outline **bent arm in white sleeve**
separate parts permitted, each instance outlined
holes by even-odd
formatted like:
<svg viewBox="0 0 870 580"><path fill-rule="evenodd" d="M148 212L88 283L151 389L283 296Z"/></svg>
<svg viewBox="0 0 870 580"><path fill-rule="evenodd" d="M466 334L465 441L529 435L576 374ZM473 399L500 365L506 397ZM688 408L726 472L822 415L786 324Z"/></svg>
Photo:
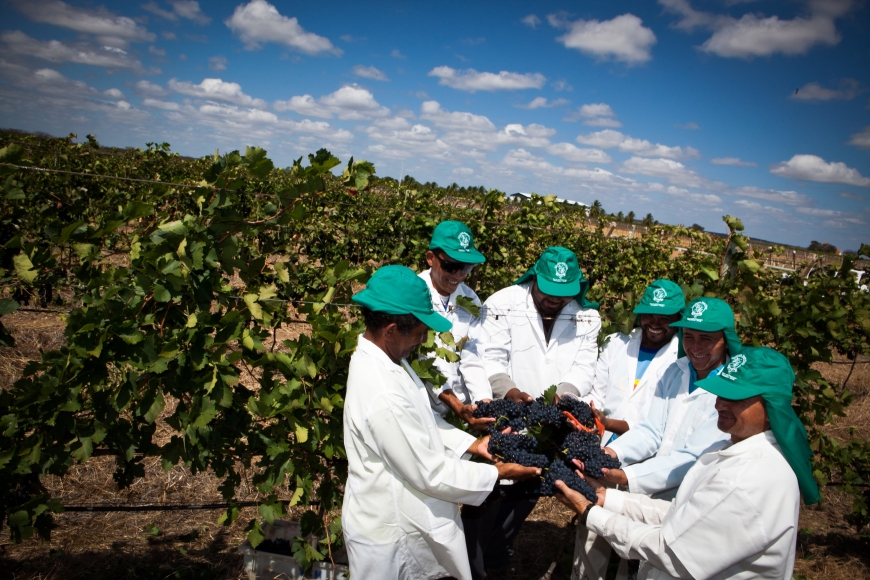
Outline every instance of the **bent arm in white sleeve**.
<svg viewBox="0 0 870 580"><path fill-rule="evenodd" d="M483 501L496 484L498 473L495 466L460 460L433 445L430 432L410 403L399 394L387 394L374 409L377 413L368 418L366 443L384 462L391 471L409 483L413 488L431 497L455 503L466 503L477 505Z"/></svg>
<svg viewBox="0 0 870 580"><path fill-rule="evenodd" d="M655 455L661 444L667 422L669 403L664 398L660 397L657 389L656 395L653 399L649 413L645 420L631 427L631 429L608 446L616 452L619 459L623 464L630 465L644 460Z"/></svg>
<svg viewBox="0 0 870 580"><path fill-rule="evenodd" d="M609 381L610 363L608 352L607 343L599 355L595 367L595 373L590 392L581 399L587 403L593 402L597 409L604 411L606 407L606 398ZM609 336L612 340L613 335Z"/></svg>
<svg viewBox="0 0 870 580"><path fill-rule="evenodd" d="M592 390L598 356L597 338L601 327L601 321L597 311L590 309L582 309L578 315L582 320L576 323L583 326L586 333L574 339L580 342L579 347L571 367L567 373L560 377L560 383L567 383L574 386L581 397L587 396ZM585 318L590 316L593 320L587 322Z"/></svg>
<svg viewBox="0 0 870 580"><path fill-rule="evenodd" d="M512 343L509 317L500 311L499 306L489 306L485 304L481 311L483 317L482 330L478 344L482 344L483 348L478 349L478 354L482 360L487 378L499 374L509 374L511 350Z"/></svg>
<svg viewBox="0 0 870 580"><path fill-rule="evenodd" d="M483 361L481 352L484 347L482 340L483 329L481 319L477 318L469 327L468 339L460 354L459 371L473 402L485 399L492 399L493 395Z"/></svg>
<svg viewBox="0 0 870 580"><path fill-rule="evenodd" d="M589 530L605 538L619 556L625 559L634 559L645 560L655 567L668 573L673 577L689 579L694 577L669 548L664 540L661 525L643 523L624 516L601 509L592 509L588 516L586 525Z"/></svg>
<svg viewBox="0 0 870 580"><path fill-rule="evenodd" d="M467 449L475 442L477 438L469 433L457 428L449 423L443 418L435 412L434 417L444 446L458 457L468 456Z"/></svg>
<svg viewBox="0 0 870 580"><path fill-rule="evenodd" d="M711 414L706 417L701 425L697 427L683 447L674 450L666 456L655 456L641 463L634 464L624 470L628 480L629 489L632 493L653 494L676 488L680 485L686 474L701 455L723 445L729 436L718 429L718 414Z"/></svg>
<svg viewBox="0 0 870 580"><path fill-rule="evenodd" d="M630 493L615 489L608 489L605 496L604 508L617 514L622 515L636 521L647 524L659 525L672 507L672 502L658 499L653 499L645 495Z"/></svg>

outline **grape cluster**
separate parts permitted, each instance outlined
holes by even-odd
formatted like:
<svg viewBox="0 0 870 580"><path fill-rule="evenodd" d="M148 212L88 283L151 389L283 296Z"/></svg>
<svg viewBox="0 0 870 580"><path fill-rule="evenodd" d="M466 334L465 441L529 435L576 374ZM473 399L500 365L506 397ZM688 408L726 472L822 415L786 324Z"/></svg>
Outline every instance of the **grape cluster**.
<svg viewBox="0 0 870 580"><path fill-rule="evenodd" d="M590 432L574 432L565 437L563 445L563 451L566 457L566 462L576 458L583 463L585 473L597 479L603 477L602 468L615 469L620 467L620 461L606 454L600 446L600 439L597 434Z"/></svg>
<svg viewBox="0 0 870 580"><path fill-rule="evenodd" d="M578 399L571 397L563 397L556 406L561 411L567 411L582 424L588 428L595 427L594 415L590 406L586 403Z"/></svg>
<svg viewBox="0 0 870 580"><path fill-rule="evenodd" d="M584 480L579 477L572 468L567 465L562 459L556 459L549 466L544 473L542 482L540 488L540 495L545 496L551 496L560 490L554 485L557 480L563 481L569 488L580 493L591 502L597 502L597 495L594 489Z"/></svg>
<svg viewBox="0 0 870 580"><path fill-rule="evenodd" d="M534 437L522 435L496 433L491 435L488 450L491 455L499 457L504 461L510 463L517 463L524 466L546 468L550 461L546 455L533 453L537 446L537 441Z"/></svg>
<svg viewBox="0 0 870 580"><path fill-rule="evenodd" d="M549 425L559 428L564 424L565 418L556 406L546 404L542 397L530 403L517 402L507 399L499 399L488 402L476 401L477 409L472 413L475 418L488 417L496 418L496 422L487 429L487 434L499 433L510 426L514 433L530 427Z"/></svg>
<svg viewBox="0 0 870 580"><path fill-rule="evenodd" d="M556 428L560 427L565 423L566 418L556 406L546 404L542 398L538 398L526 407L524 416L527 426L537 426L550 425Z"/></svg>

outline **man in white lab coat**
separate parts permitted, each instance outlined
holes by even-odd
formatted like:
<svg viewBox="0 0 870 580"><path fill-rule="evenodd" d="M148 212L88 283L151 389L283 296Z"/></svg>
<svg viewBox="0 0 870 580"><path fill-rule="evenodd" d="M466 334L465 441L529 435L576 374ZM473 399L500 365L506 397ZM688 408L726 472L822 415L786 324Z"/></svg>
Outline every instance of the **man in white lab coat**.
<svg viewBox="0 0 870 580"><path fill-rule="evenodd" d="M659 279L650 284L646 289L640 301L633 311L640 325L629 334L615 333L606 338L598 359L591 393L585 398L594 403L597 410L596 415L608 431L601 441L605 444L611 439L623 434L646 417L658 382L666 370L677 358L679 340L676 327L668 326L678 320L686 304L684 295L680 286L666 279Z"/></svg>
<svg viewBox="0 0 870 580"><path fill-rule="evenodd" d="M535 264L513 285L497 292L485 301L482 311L483 331L481 339L464 353L460 367L467 380L476 380L482 367L495 397L529 401L542 395L552 384L557 386L557 395L582 397L591 391L597 352L597 337L602 324L595 304L585 299L589 284L581 272L575 254L567 248L554 246L546 249ZM507 567L512 551L513 540L536 503L527 485L501 485L496 497L491 498L483 508L463 507L463 520L473 576L477 580L485 577L487 569L497 571Z"/></svg>
<svg viewBox="0 0 870 580"><path fill-rule="evenodd" d="M658 383L667 368L677 360L679 340L676 328L668 325L678 320L686 304L682 289L672 281L661 279L649 284L634 311L640 325L629 334L615 333L607 337L598 359L592 391L585 399L595 404L595 414L607 430L602 439L603 444L623 434L646 418ZM578 580L585 577L591 580L605 580L611 553L610 545L583 527L578 527L575 544L572 578Z"/></svg>
<svg viewBox="0 0 870 580"><path fill-rule="evenodd" d="M451 335L459 344L468 340L474 341L481 327L477 318L459 303L458 299L466 298L478 307L482 306L477 294L463 282L476 265L485 262L485 258L475 247L473 235L468 227L461 222L449 220L440 223L434 230L425 258L430 268L418 274L428 285L431 294L433 309L452 323ZM458 360L453 362L437 357L433 366L447 379L443 385L435 386L429 381L424 381L433 409L443 417L451 410L472 427L481 430L488 427L495 419L472 417L475 401L492 398L492 393L485 375L479 380L466 382L461 373ZM446 347L440 338L436 337L436 346Z"/></svg>
<svg viewBox="0 0 870 580"><path fill-rule="evenodd" d="M804 428L791 406L794 373L787 359L769 347L749 348L732 358L721 373L699 381L698 385L716 396L717 422L719 429L730 435L730 441L721 449L704 454L688 472L674 501L657 500L641 495L606 488L587 478L599 490L596 504L558 482L560 500L580 514L581 523L607 540L621 557L642 560L638 579L704 578L727 579L792 579L801 493L806 504L817 503L821 497L812 475L811 452Z"/></svg>
<svg viewBox="0 0 870 580"><path fill-rule="evenodd" d="M714 396L698 386L698 381L718 373L730 357L737 356L743 348L736 333L733 311L727 303L717 298L700 297L691 301L684 311L682 319L670 325L679 328L681 346L686 356L680 358L667 369L658 384L646 418L604 449L627 466L622 469L605 470L605 481L626 486L630 492L652 495L665 499L673 498L685 474L701 454L723 444L726 437L717 427L717 415Z"/></svg>
<svg viewBox="0 0 870 580"><path fill-rule="evenodd" d="M348 460L348 477L342 511L342 524L353 578L367 579L433 580L450 577L462 580L471 578L458 503L474 505L483 502L501 477L520 479L537 476L541 470L512 464L491 465L463 460L470 453L491 459L487 451L488 437L478 439L453 427L432 412L426 389L405 360L426 337L429 329L448 331L451 323L433 311L427 284L405 266L386 266L379 269L353 300L360 305L367 326L351 359L344 411L344 443Z"/></svg>

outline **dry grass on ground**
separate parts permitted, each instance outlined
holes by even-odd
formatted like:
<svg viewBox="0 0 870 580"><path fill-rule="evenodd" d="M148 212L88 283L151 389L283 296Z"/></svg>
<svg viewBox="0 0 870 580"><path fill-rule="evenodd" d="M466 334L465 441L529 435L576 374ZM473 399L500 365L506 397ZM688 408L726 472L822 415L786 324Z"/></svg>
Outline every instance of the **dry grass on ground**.
<svg viewBox="0 0 870 580"><path fill-rule="evenodd" d="M241 578L241 559L236 550L244 539L243 529L247 521L257 516L255 508L244 508L237 522L227 528L216 523L222 510L159 512L66 513L57 516L51 542L32 539L18 545L10 544L6 530L0 538L0 577L18 580L51 580L85 578L176 579ZM118 491L112 479L113 458L97 456L84 465L76 465L64 479L48 477L44 484L67 505L122 504L192 504L221 502L216 479L208 474L193 474L181 465L163 473L156 458L146 462L146 475L124 490ZM870 577L870 535L857 533L842 520L851 508L850 500L842 493L826 489L824 503L817 509L803 509L795 573L811 579L839 580ZM517 539L515 556L507 580L540 580L558 560L551 580L567 580L573 543L572 513L551 497L540 500ZM28 360L38 359L39 352L60 346L63 341L63 320L60 315L19 312L2 319L17 339L16 349L0 348L0 389L8 388L20 374ZM870 359L862 359L853 369L847 386L856 396L845 417L829 428L836 438L849 438L849 427L855 425L857 437L870 438ZM851 364L818 365L827 378L841 384L850 372ZM257 491L246 482L240 487L240 500L257 500ZM299 332L298 326L280 330L277 341L296 337ZM153 524L161 533L152 536L144 529Z"/></svg>

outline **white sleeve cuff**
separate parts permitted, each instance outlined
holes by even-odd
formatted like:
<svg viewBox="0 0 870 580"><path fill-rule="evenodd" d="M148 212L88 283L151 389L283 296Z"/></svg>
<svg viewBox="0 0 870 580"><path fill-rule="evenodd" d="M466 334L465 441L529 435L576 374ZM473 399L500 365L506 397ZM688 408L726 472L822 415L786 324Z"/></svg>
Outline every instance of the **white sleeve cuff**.
<svg viewBox="0 0 870 580"><path fill-rule="evenodd" d="M604 530L606 525L610 518L615 517L615 514L605 509L597 509L595 510L591 510L588 514L586 523L586 527L597 534L601 535Z"/></svg>
<svg viewBox="0 0 870 580"><path fill-rule="evenodd" d="M608 488L605 495L605 501L603 507L609 511L618 514L622 514L623 507L626 493L622 491L612 488Z"/></svg>
<svg viewBox="0 0 870 580"><path fill-rule="evenodd" d="M636 474L634 474L634 471L631 466L627 466L622 468L625 474L628 481L628 488L629 492L634 493L642 493L638 488L638 484Z"/></svg>

